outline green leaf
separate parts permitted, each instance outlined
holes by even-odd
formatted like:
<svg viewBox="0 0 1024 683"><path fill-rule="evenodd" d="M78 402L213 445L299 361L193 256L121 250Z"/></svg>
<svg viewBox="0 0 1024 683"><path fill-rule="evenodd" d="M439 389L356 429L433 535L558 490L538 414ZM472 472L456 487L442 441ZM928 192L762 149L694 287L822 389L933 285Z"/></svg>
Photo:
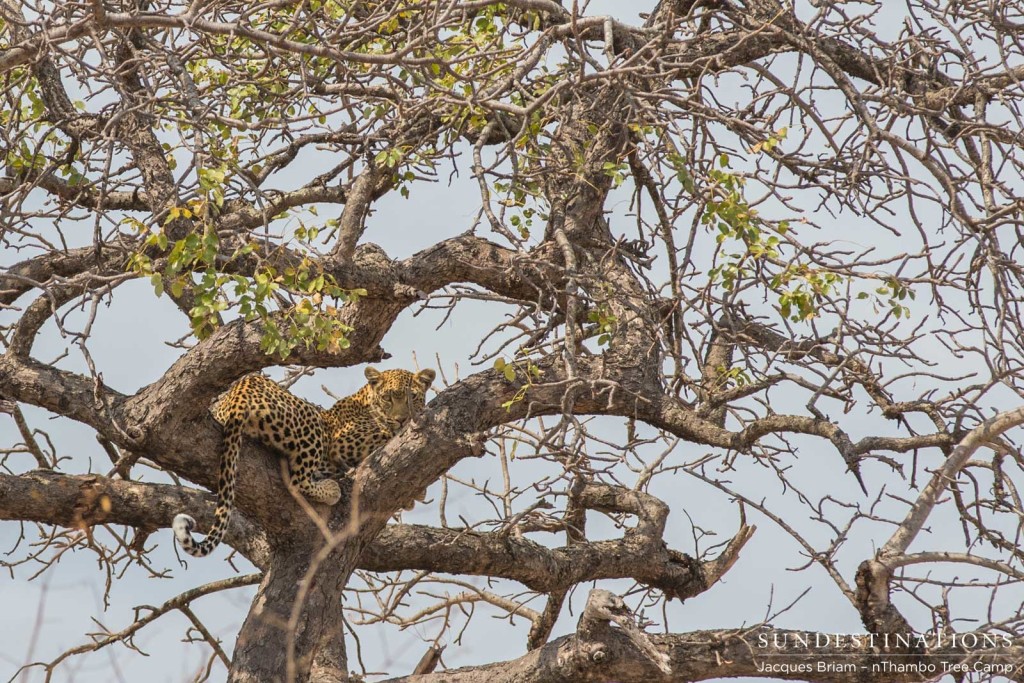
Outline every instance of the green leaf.
<svg viewBox="0 0 1024 683"><path fill-rule="evenodd" d="M154 273L151 277L150 280L154 288L155 292L158 298L163 295L164 289L164 284L162 275L158 273Z"/></svg>

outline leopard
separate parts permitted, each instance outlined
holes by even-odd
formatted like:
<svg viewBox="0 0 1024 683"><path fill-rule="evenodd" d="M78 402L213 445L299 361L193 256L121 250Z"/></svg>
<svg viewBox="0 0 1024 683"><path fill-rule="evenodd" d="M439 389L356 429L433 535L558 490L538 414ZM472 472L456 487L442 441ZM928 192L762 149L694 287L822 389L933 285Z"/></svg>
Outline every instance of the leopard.
<svg viewBox="0 0 1024 683"><path fill-rule="evenodd" d="M327 410L294 395L266 376L258 373L244 375L212 403L210 411L215 421L222 427L224 438L213 523L202 542L194 540L191 533L196 527L196 519L186 514L176 514L172 526L176 540L187 554L197 558L209 555L223 541L234 505L238 460L243 436L256 440L287 458L289 483L309 500L329 506L335 505L341 498L341 488L336 478L344 476L392 438L407 422L424 408L426 393L435 379L435 371L430 369L413 372L403 369L379 370L368 366L363 373L368 383L352 395L341 399Z"/></svg>

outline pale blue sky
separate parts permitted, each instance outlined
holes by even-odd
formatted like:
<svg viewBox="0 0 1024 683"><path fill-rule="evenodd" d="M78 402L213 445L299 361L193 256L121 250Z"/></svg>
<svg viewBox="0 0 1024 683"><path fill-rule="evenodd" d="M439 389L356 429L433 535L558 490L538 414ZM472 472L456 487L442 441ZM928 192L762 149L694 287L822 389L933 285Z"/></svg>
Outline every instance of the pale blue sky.
<svg viewBox="0 0 1024 683"><path fill-rule="evenodd" d="M107 609L100 600L104 578L89 550L66 554L57 569L30 583L28 568L17 568L14 580L0 580L0 673L23 663L30 649L35 660L50 660L66 648L85 642L84 633L98 630L93 618L114 631L129 625L135 605L156 605L188 588L234 574L223 547L207 560L190 559L187 571L176 564L169 530L150 537L159 547L150 555L155 567L172 569L171 579L152 579L133 567L117 582ZM838 632L863 631L858 616L820 568L788 571L804 563L797 544L758 512L748 509L748 518L760 528L725 581L684 604L672 602L667 610L671 631L738 627L759 622L767 613L793 602L810 585L811 591L772 623L776 626ZM180 353L165 344L185 333L183 318L166 298L154 300L150 285L143 281L119 287L110 308L100 312L89 348L108 385L128 393L158 378ZM405 257L444 238L464 232L472 225L479 206L479 191L462 158L463 174L449 183L413 185L409 200L394 194L381 201L370 218L365 240L380 244L393 258ZM113 680L177 683L190 680L208 656L206 646L181 644L187 621L175 613L144 629L135 640L145 657L118 646L64 663L54 680L103 683ZM414 353L420 367L437 367L454 378L457 365L463 377L474 371L469 360L481 332L495 325L504 310L468 301L443 325L439 311L404 312L383 343L393 359L380 365L412 367ZM714 543L728 538L738 527L737 507L727 496L680 472L655 481L650 490L673 507L665 540L673 549L694 553L691 524L717 533ZM832 446L815 439L793 439L800 452L786 476L799 487L816 492L823 489L845 502L864 503L865 499ZM444 661L451 667L517 657L524 652L526 625L521 619L514 628L484 609L460 646L449 642ZM744 457L726 477L731 487L769 506L816 542L823 543L828 530L811 521L770 471ZM363 659L371 671L408 672L436 633L431 626L400 632L391 627L359 627ZM65 471L107 471L108 461L88 430L26 407L30 424L49 431L60 454L72 458ZM230 648L254 588L199 599L192 607ZM867 221L845 213L837 219L824 218L821 239L851 239L895 251L907 247ZM322 383L340 396L362 385L362 367L323 370L299 383L295 391L321 404L331 401L318 389ZM889 536L889 526L864 524L856 529L838 559L845 579L852 584L857 564ZM950 504L937 509L930 534L918 540L921 547L959 549L963 542ZM820 405L840 420L853 438L890 429L878 416L842 415L838 405L825 401ZM880 463L866 463L863 473L872 496L885 484L892 495L915 495ZM461 478L500 481L500 469L494 456L462 461L451 474ZM471 495L455 487L449 500L448 519L480 519L490 513ZM634 237L626 191L620 190L608 204L614 225ZM45 362L67 348L50 323L44 328L34 355ZM611 12L629 22L642 5L594 0L591 13ZM540 463L513 462L512 477L522 486L548 472ZM716 96L742 102L749 96L738 79L722 78ZM802 412L806 398L779 391L772 398L785 406L780 412ZM0 524L0 549L10 550L21 531L16 523ZM437 524L436 506L420 504L405 520ZM699 459L708 449L683 443L672 456L681 463ZM572 631L579 612L564 610L555 635ZM901 601L916 627L929 623L918 606ZM810 211L817 207L817 191L796 198L796 204ZM597 515L591 515L591 532L616 533ZM13 421L0 415L2 439L13 438ZM604 419L598 429L620 435L620 422ZM73 352L61 367L82 370L81 359ZM965 569L936 568L934 575L964 575ZM21 683L44 680L38 670L19 677ZM887 499L880 509L895 514L902 504ZM327 162L310 157L309 173L319 172ZM572 602L578 608L589 587L581 585ZM603 582L602 587L623 591L629 582ZM938 463L937 452L922 457L922 467ZM896 3L886 27L899 26ZM357 668L355 648L350 638L350 667ZM243 560L235 560L241 572L252 571ZM660 623L660 611L646 615ZM6 254L1 263L22 258ZM41 629L32 628L38 614ZM220 668L212 680L224 678Z"/></svg>

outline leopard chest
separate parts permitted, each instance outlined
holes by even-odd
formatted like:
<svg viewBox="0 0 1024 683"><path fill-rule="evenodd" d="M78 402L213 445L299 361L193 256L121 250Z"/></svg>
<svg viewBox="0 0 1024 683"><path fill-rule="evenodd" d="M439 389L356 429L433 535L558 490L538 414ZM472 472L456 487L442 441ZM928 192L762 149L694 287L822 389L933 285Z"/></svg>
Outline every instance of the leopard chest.
<svg viewBox="0 0 1024 683"><path fill-rule="evenodd" d="M354 467L393 437L397 430L378 419L367 411L354 411L350 413L339 415L338 423L333 431L330 450L330 458L333 463L347 467Z"/></svg>

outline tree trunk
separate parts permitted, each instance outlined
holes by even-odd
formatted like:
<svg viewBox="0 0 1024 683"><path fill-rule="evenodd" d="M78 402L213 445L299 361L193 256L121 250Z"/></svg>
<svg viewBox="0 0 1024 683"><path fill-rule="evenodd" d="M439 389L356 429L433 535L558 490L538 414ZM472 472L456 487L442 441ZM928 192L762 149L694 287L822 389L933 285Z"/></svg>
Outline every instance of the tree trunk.
<svg viewBox="0 0 1024 683"><path fill-rule="evenodd" d="M319 683L340 683L348 679L342 616L342 595L358 556L354 543L341 545L318 563L316 558L322 557L314 544L296 543L276 548L239 635L228 680L232 683L258 683L312 681Z"/></svg>

